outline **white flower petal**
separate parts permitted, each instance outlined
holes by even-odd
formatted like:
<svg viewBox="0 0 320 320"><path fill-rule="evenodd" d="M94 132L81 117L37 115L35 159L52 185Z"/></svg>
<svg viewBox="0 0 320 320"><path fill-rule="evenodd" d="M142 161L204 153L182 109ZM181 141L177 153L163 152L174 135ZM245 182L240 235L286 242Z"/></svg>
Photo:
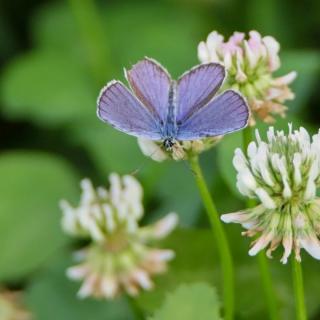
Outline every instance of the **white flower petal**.
<svg viewBox="0 0 320 320"><path fill-rule="evenodd" d="M147 273L141 269L137 269L131 273L131 276L143 289L148 290L152 289L153 288L153 284L149 277L148 273Z"/></svg>
<svg viewBox="0 0 320 320"><path fill-rule="evenodd" d="M198 48L198 59L201 61L199 62L205 63L210 61L210 55L207 47L205 43L203 41L199 43Z"/></svg>
<svg viewBox="0 0 320 320"><path fill-rule="evenodd" d="M103 278L100 287L101 291L104 297L109 298L113 298L117 295L119 288L118 282L117 281L115 277L113 277L107 276Z"/></svg>
<svg viewBox="0 0 320 320"><path fill-rule="evenodd" d="M271 197L266 190L260 187L255 190L256 195L258 196L260 200L266 208L270 209L274 209L276 208L276 204L272 198Z"/></svg>
<svg viewBox="0 0 320 320"><path fill-rule="evenodd" d="M88 271L89 271L87 266L83 265L80 265L76 266L68 268L66 273L68 278L72 279L73 280L80 280L84 278L87 275Z"/></svg>
<svg viewBox="0 0 320 320"><path fill-rule="evenodd" d="M83 299L92 295L95 295L95 285L97 281L97 276L95 275L90 275L89 277L85 278L85 279L77 294L80 299Z"/></svg>
<svg viewBox="0 0 320 320"><path fill-rule="evenodd" d="M252 256L256 255L257 253L267 247L270 242L272 239L274 235L271 233L267 233L269 234L264 234L258 239L254 245L249 251L249 255Z"/></svg>
<svg viewBox="0 0 320 320"><path fill-rule="evenodd" d="M315 237L317 236L310 235L309 237L305 237L299 238L299 242L301 247L305 249L310 255L316 259L320 260L320 241Z"/></svg>
<svg viewBox="0 0 320 320"><path fill-rule="evenodd" d="M288 85L292 82L294 81L297 76L297 72L293 71L284 76L276 78L272 81L272 84L276 86L283 86Z"/></svg>
<svg viewBox="0 0 320 320"><path fill-rule="evenodd" d="M167 159L168 159L168 157L166 153L153 141L148 139L142 138L138 138L138 144L143 154L149 157L155 161L161 162Z"/></svg>
<svg viewBox="0 0 320 320"><path fill-rule="evenodd" d="M278 55L280 49L280 45L279 44L274 38L270 36L267 36L262 39L262 40L265 45L267 49L269 59L269 63L270 71L274 71L278 69L280 66L280 59Z"/></svg>

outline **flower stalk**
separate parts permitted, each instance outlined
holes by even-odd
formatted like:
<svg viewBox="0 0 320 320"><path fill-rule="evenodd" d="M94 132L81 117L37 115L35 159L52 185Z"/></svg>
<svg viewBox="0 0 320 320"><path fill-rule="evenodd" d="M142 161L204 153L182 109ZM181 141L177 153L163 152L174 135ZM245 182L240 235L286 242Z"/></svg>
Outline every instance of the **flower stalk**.
<svg viewBox="0 0 320 320"><path fill-rule="evenodd" d="M303 277L301 263L292 258L291 261L292 265L292 269L293 283L295 296L296 318L298 320L307 320L307 317L305 303L304 294Z"/></svg>
<svg viewBox="0 0 320 320"><path fill-rule="evenodd" d="M232 320L234 316L234 274L232 257L227 238L222 225L216 208L207 186L201 168L199 164L199 160L198 156L194 156L189 158L189 162L195 178L196 182L198 188L211 225L212 230L216 240L216 244L220 255L223 277L223 286L224 290L223 294L224 298L225 320Z"/></svg>

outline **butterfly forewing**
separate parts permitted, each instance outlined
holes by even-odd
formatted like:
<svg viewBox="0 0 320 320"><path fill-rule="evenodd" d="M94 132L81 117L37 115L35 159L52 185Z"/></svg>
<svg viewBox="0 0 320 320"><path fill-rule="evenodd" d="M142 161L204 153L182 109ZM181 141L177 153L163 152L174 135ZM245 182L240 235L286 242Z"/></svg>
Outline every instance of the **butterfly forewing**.
<svg viewBox="0 0 320 320"><path fill-rule="evenodd" d="M224 80L225 74L225 70L222 65L215 63L201 64L182 75L178 81L177 92L177 114L176 118L178 123L184 122L192 115L208 103L214 96Z"/></svg>
<svg viewBox="0 0 320 320"><path fill-rule="evenodd" d="M238 93L232 90L228 90L215 98L195 113L186 121L179 126L177 137L178 140L194 140L212 136L222 135L239 130L247 125L249 114L248 107L244 98Z"/></svg>
<svg viewBox="0 0 320 320"><path fill-rule="evenodd" d="M131 93L120 81L113 81L103 88L98 99L98 109L97 113L100 119L110 124L119 130L137 137L142 137L154 140L160 140L161 138L160 131L158 127L158 124L149 110L141 104L139 100L131 94Z"/></svg>
<svg viewBox="0 0 320 320"><path fill-rule="evenodd" d="M133 66L131 70L127 71L127 78L133 91L137 97L150 111L159 121L165 122L168 110L168 103L171 80L170 76L166 70L158 63L151 59L146 58Z"/></svg>

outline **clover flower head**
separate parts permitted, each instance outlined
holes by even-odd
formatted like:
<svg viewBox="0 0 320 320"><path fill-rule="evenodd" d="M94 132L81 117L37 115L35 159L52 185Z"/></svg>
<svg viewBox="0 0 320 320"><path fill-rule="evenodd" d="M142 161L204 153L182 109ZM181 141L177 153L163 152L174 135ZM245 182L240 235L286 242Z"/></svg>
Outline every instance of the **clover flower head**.
<svg viewBox="0 0 320 320"><path fill-rule="evenodd" d="M294 95L291 91L288 86L296 78L296 72L291 72L284 76L273 78L273 72L279 69L280 65L280 60L279 55L280 45L273 37L269 36L262 37L257 31L250 31L247 40L244 33L236 32L225 42L224 37L215 31L208 35L206 42L202 41L198 47L198 57L201 62L219 62L225 65L228 72L228 76L223 89L230 88L238 90L247 98L251 111L251 125L255 123L255 116L259 117L265 122L270 123L274 121L274 116L277 115L284 117L287 109L283 104L286 100L294 99Z"/></svg>
<svg viewBox="0 0 320 320"><path fill-rule="evenodd" d="M268 246L267 254L270 258L273 251L282 243L284 250L281 262L285 264L293 249L296 259L301 262L300 249L304 248L313 258L320 259L320 198L315 194L320 184L320 131L311 138L306 130L302 128L293 131L290 123L287 136L283 131L275 131L273 127L269 128L266 142L261 139L258 131L256 131L256 141L249 144L246 156L240 149L236 149L233 161L234 166L237 172L237 187L244 196L251 198L256 198L261 202L256 207L229 214L222 215L222 221L239 223L249 231L243 233L248 236L258 235L248 254L254 255Z"/></svg>
<svg viewBox="0 0 320 320"><path fill-rule="evenodd" d="M61 201L61 207L63 211L62 225L65 232L73 236L90 238L91 242L88 246L76 253L76 257L79 261L78 265L68 268L67 275L72 279L84 281L78 293L79 297L93 296L100 298L112 299L124 291L133 296L138 295L140 288L150 290L154 286L150 276L166 271L168 261L174 257L174 251L166 249L159 249L149 246L149 242L161 239L168 235L176 226L178 219L176 213L171 213L152 225L142 227L138 224L144 213L142 202L143 189L135 178L129 175L121 177L114 173L109 176L110 184L109 190L101 187L94 189L90 180L86 179L81 182L82 194L79 206L75 209L67 201Z"/></svg>
<svg viewBox="0 0 320 320"><path fill-rule="evenodd" d="M168 159L176 160L176 161L189 159L187 158L201 153L207 150L212 147L219 142L222 138L222 136L216 136L214 137L210 137L199 140L185 141L176 141L171 150L166 150L163 145L162 141L154 141L147 139L142 138L138 138L138 144L143 154L147 156L156 161L161 162Z"/></svg>
<svg viewBox="0 0 320 320"><path fill-rule="evenodd" d="M0 289L0 319L3 320L30 320L32 319L31 315L21 304L21 296L20 292L13 292L8 290L2 289Z"/></svg>

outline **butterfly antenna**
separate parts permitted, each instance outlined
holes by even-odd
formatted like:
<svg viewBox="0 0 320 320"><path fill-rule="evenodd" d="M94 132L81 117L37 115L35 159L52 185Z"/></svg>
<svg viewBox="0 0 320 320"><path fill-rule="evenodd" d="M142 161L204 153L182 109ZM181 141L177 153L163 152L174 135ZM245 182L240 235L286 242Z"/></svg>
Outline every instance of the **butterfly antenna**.
<svg viewBox="0 0 320 320"><path fill-rule="evenodd" d="M136 176L140 171L146 164L149 159L147 158L152 158L159 150L156 149L156 150L149 155L146 156L146 157L140 165L140 166L131 172L130 175Z"/></svg>
<svg viewBox="0 0 320 320"><path fill-rule="evenodd" d="M192 171L190 172L195 176L196 176L196 172L191 168L191 166L187 160L184 160L182 161L185 167L188 171Z"/></svg>

